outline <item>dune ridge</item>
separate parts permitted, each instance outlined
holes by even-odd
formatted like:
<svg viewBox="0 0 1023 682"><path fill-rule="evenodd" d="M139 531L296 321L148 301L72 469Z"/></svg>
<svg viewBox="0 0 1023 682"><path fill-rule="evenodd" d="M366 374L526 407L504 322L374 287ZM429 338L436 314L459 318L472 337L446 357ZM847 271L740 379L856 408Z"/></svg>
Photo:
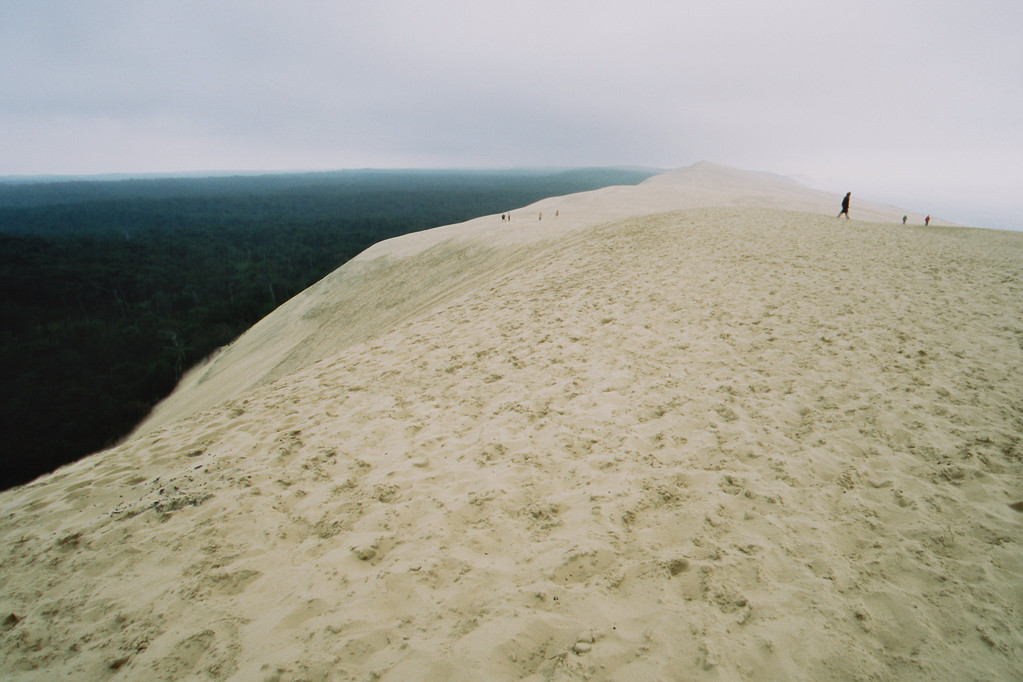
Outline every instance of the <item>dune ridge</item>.
<svg viewBox="0 0 1023 682"><path fill-rule="evenodd" d="M769 205L803 190L774 188L763 206L741 205L764 186L729 170L736 184L722 206L663 206L692 189L683 173L650 182L655 190L618 188L539 202L545 215L514 234L491 227L493 217L377 245L260 324L180 388L196 401L158 413L127 442L1 496L0 669L8 679L235 679L239 680L1014 679L1023 656L1023 280L1023 234L857 221Z"/></svg>
<svg viewBox="0 0 1023 682"><path fill-rule="evenodd" d="M564 237L575 232L636 216L702 207L779 208L835 216L842 197L803 187L778 175L731 168L707 162L652 177L637 186L614 186L567 196L548 198L508 213L509 221L493 215L386 240L374 245L305 292L293 298L225 349L223 354L191 372L168 399L158 406L139 430L145 430L217 404L374 335L474 282L496 268L513 267L539 241ZM906 214L902 209L855 198L852 213L859 221L896 223ZM923 216L910 213L915 223L923 223Z"/></svg>

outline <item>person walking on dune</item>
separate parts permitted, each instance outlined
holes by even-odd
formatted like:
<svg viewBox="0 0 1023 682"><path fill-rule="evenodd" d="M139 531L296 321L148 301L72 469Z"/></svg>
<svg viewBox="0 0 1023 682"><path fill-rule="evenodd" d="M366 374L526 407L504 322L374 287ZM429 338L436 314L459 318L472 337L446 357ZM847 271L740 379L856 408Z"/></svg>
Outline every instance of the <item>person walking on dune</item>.
<svg viewBox="0 0 1023 682"><path fill-rule="evenodd" d="M850 202L851 192L847 192L845 196L842 201L842 209L836 217L841 217L844 213L848 221L849 217L849 206Z"/></svg>

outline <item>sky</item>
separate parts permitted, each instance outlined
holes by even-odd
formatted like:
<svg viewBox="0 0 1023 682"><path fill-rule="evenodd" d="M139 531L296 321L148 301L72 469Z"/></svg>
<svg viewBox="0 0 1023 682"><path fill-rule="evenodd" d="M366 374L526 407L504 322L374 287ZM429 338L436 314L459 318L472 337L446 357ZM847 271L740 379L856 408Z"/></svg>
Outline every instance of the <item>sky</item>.
<svg viewBox="0 0 1023 682"><path fill-rule="evenodd" d="M499 168L565 166L634 166L673 169L702 160L786 175L808 186L894 204L970 225L1023 229L1023 3L1018 0L697 0L456 0L172 0L5 0L0 5L0 176L365 168Z"/></svg>

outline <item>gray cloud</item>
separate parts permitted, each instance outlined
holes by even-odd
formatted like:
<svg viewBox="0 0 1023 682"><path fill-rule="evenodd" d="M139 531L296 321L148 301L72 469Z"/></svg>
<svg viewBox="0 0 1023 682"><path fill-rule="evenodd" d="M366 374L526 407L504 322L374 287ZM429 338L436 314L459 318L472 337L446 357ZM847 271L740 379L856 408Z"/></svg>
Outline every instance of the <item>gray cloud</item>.
<svg viewBox="0 0 1023 682"><path fill-rule="evenodd" d="M826 190L848 191L969 222L981 209L1004 217L1003 227L1023 210L1014 187L1023 145L1023 80L1018 77L1023 45L1013 33L1023 20L1023 6L1008 0L953 1L867 0L842 6L807 0L725 0L716 3L618 2L559 0L504 2L268 2L32 2L12 0L0 8L0 174L130 172L169 170L333 168L359 166L470 166L628 164L675 167L701 159L795 175Z"/></svg>

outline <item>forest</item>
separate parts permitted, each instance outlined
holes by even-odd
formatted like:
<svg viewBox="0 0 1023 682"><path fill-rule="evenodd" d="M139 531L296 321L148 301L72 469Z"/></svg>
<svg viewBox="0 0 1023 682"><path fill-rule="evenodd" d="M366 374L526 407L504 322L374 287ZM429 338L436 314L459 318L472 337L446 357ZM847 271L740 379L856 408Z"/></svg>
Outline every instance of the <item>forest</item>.
<svg viewBox="0 0 1023 682"><path fill-rule="evenodd" d="M0 367L4 388L0 396L0 451L3 461L0 490L19 485L123 439L173 387L185 370L235 338L276 307L379 240L513 209L543 198L615 185L636 184L654 173L638 169L600 169L484 171L371 170L197 177L0 179Z"/></svg>

